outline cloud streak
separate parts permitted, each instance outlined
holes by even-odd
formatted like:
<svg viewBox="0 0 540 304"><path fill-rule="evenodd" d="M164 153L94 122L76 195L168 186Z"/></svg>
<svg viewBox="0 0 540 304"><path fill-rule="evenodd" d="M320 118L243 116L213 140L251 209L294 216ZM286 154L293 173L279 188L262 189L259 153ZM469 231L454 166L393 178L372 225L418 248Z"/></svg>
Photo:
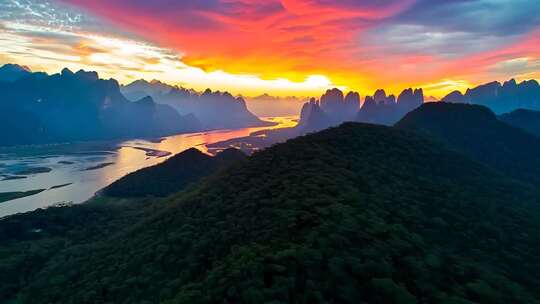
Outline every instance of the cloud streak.
<svg viewBox="0 0 540 304"><path fill-rule="evenodd" d="M151 1L135 0L63 0L55 5L66 7L64 11L41 9L34 5L38 0L20 2L28 5L13 5L3 11L12 12L1 18L9 22L39 25L45 13L57 23L56 27L78 33L93 32L103 36L124 37L157 46L176 56L176 62L206 74L220 73L270 81L283 80L304 83L314 75L325 75L325 83L335 84L368 93L381 86L396 92L407 86L425 85L433 90L427 94L442 95L454 86L459 89L466 83L478 83L487 79L500 80L514 76L525 77L537 75L537 63L540 59L538 38L540 26L540 2L536 0L384 0L377 1L359 0L332 1L328 0L186 0L180 1L158 0ZM111 55L98 44L92 44L87 40L70 42L70 55L105 61ZM33 42L46 48L54 43L42 33L38 33ZM149 68L159 63L158 58L135 59L143 67ZM29 38L33 34L27 31L24 37Z"/></svg>

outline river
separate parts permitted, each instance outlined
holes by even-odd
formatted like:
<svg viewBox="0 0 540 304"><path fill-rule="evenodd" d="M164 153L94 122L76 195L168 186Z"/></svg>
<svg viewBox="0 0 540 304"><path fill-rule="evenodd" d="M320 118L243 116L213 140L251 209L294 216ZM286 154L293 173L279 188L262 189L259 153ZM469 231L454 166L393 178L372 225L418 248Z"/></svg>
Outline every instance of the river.
<svg viewBox="0 0 540 304"><path fill-rule="evenodd" d="M246 136L253 132L268 129L291 127L295 125L297 117L268 117L263 119L278 123L271 127L249 128L230 130L218 130L206 132L182 134L164 137L159 140L147 140L139 139L116 142L85 143L5 148L0 150L0 193L46 189L37 194L0 203L0 217L22 212L26 212L54 205L82 203L92 197L97 191L130 172L162 162L171 156L188 149L194 147L204 152L209 152L205 145ZM51 170L49 172L31 173L40 169ZM15 176L25 176L24 178L10 179Z"/></svg>

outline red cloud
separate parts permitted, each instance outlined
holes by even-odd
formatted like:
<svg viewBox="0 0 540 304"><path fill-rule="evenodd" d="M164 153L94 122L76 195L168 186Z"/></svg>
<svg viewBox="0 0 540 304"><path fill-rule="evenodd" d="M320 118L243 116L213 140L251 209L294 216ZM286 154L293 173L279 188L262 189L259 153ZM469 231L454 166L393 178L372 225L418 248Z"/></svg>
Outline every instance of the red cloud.
<svg viewBox="0 0 540 304"><path fill-rule="evenodd" d="M233 72L248 72L271 77L286 75L304 77L295 73L310 73L321 72L331 66L338 70L340 65L350 66L342 63L352 60L349 50L360 46L354 39L376 20L388 17L407 7L413 0L389 1L380 1L380 5L373 5L371 1L344 1L337 5L334 1L293 0L273 1L238 0L166 1L131 1L125 0L107 1L67 0L65 1L83 7L120 25L160 45L176 49L186 54L185 60L189 64L198 65L207 69L223 69Z"/></svg>
<svg viewBox="0 0 540 304"><path fill-rule="evenodd" d="M481 72L501 59L509 59L513 56L535 55L538 59L538 35L516 45L463 57L450 58L419 50L413 53L396 48L390 48L371 35L365 35L366 31L378 26L395 22L397 17L415 4L416 0L382 0L378 1L358 0L333 1L329 0L192 0L176 1L156 0L152 1L134 0L63 0L93 12L161 46L174 49L183 54L182 60L188 64L208 70L223 70L234 73L250 73L266 78L284 77L294 80L302 80L309 74L323 74L331 77L333 81L356 89L383 86L396 88Z"/></svg>

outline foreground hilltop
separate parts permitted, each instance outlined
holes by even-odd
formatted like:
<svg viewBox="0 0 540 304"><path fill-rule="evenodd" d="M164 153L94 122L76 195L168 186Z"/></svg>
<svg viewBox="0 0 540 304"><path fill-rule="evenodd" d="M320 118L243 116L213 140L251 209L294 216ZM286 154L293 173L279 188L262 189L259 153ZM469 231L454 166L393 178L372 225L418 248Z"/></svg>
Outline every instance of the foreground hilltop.
<svg viewBox="0 0 540 304"><path fill-rule="evenodd" d="M409 113L395 125L399 128L427 134L444 143L450 148L460 152L476 160L492 167L507 175L525 182L530 182L540 185L540 138L533 135L519 128L510 125L498 119L493 112L486 107L478 105L458 104L440 102L438 103L428 103Z"/></svg>
<svg viewBox="0 0 540 304"><path fill-rule="evenodd" d="M348 122L339 127L294 139L267 149L207 179L196 187L162 200L155 200L132 217L128 211L112 218L111 213L88 218L88 224L56 229L53 223L62 221L62 217L48 215L50 228L32 226L32 214L14 217L0 223L4 238L1 245L1 297L27 303L161 302L166 303L330 303L538 303L540 279L540 235L540 207L532 187L509 180L504 176L421 135L399 129ZM24 232L41 228L40 234ZM13 238L14 231L22 231L19 238ZM131 211L134 203L127 203Z"/></svg>
<svg viewBox="0 0 540 304"><path fill-rule="evenodd" d="M179 191L187 186L216 171L233 163L245 160L246 156L238 150L234 149L228 149L219 153L214 157L207 155L195 148L191 148L174 156L159 164L136 171L129 174L114 182L101 191L102 195L113 197L127 197L166 196Z"/></svg>

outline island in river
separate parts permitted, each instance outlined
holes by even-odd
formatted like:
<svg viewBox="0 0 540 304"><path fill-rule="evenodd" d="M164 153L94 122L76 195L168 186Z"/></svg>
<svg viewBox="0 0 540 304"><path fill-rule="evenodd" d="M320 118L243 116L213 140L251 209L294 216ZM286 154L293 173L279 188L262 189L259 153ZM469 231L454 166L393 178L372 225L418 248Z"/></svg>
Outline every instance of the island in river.
<svg viewBox="0 0 540 304"><path fill-rule="evenodd" d="M161 162L173 155L188 149L194 147L206 153L213 153L213 149L206 148L210 144L227 141L234 138L244 138L263 130L289 128L296 125L297 117L273 117L263 119L277 124L275 126L191 133L169 136L158 139L137 139L120 142L90 142L67 144L57 144L37 146L25 146L0 148L0 174L3 178L0 182L0 193L11 193L3 195L9 199L0 204L0 217L61 204L75 204L84 202L93 196L99 190L129 173ZM35 173L34 168L51 168L48 172ZM26 175L16 175L22 172L29 173ZM58 185L65 185L62 187L54 187ZM45 189L39 192L35 192L39 189ZM17 176L17 179L10 178ZM89 168L93 170L84 170Z"/></svg>

